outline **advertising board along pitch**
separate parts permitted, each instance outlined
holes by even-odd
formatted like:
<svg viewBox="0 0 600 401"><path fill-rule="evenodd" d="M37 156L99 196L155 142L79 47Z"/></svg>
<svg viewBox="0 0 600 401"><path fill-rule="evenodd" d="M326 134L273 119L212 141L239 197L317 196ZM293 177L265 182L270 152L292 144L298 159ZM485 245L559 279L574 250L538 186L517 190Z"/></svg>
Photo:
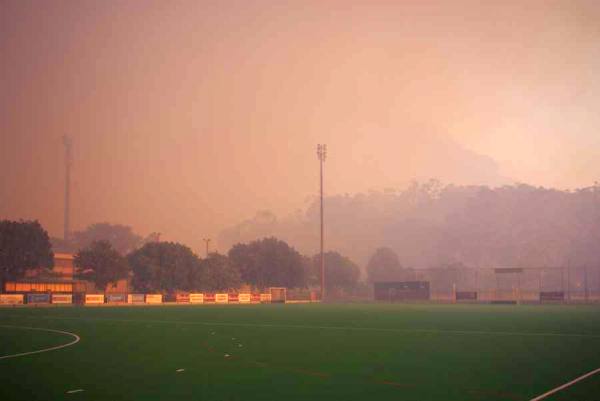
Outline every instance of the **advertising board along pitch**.
<svg viewBox="0 0 600 401"><path fill-rule="evenodd" d="M455 299L458 301L462 300L469 301L476 301L478 298L478 293L475 291L457 291L455 294Z"/></svg>
<svg viewBox="0 0 600 401"><path fill-rule="evenodd" d="M561 302L565 300L565 293L562 291L541 291L539 294L539 298L540 302L549 301L561 301Z"/></svg>
<svg viewBox="0 0 600 401"><path fill-rule="evenodd" d="M52 294L52 301L51 299L52 304L72 304L73 302L73 298L72 294Z"/></svg>
<svg viewBox="0 0 600 401"><path fill-rule="evenodd" d="M189 302L195 304L203 303L204 301L204 294L202 293L190 293L189 296Z"/></svg>
<svg viewBox="0 0 600 401"><path fill-rule="evenodd" d="M146 294L146 296L145 301L146 299L146 304L161 304L162 302L162 294Z"/></svg>
<svg viewBox="0 0 600 401"><path fill-rule="evenodd" d="M219 303L221 304L228 303L228 298L229 298L227 293L218 293L216 294L215 295L215 303Z"/></svg>
<svg viewBox="0 0 600 401"><path fill-rule="evenodd" d="M84 303L87 304L103 304L104 302L104 294L85 294Z"/></svg>
<svg viewBox="0 0 600 401"><path fill-rule="evenodd" d="M242 293L238 294L238 302L241 303L250 303L251 301L251 294L249 293Z"/></svg>
<svg viewBox="0 0 600 401"><path fill-rule="evenodd" d="M26 302L29 304L46 304L50 303L51 298L49 293L31 293L26 295Z"/></svg>
<svg viewBox="0 0 600 401"><path fill-rule="evenodd" d="M190 294L184 293L177 293L175 297L176 302L179 303L190 303Z"/></svg>
<svg viewBox="0 0 600 401"><path fill-rule="evenodd" d="M127 302L133 304L141 304L145 303L145 298L144 294L128 294L128 298Z"/></svg>
<svg viewBox="0 0 600 401"><path fill-rule="evenodd" d="M23 304L24 302L24 295L22 294L0 294L0 304L9 305Z"/></svg>
<svg viewBox="0 0 600 401"><path fill-rule="evenodd" d="M127 303L128 301L128 296L125 294L107 294L106 297L106 302L109 303L113 304L118 303Z"/></svg>

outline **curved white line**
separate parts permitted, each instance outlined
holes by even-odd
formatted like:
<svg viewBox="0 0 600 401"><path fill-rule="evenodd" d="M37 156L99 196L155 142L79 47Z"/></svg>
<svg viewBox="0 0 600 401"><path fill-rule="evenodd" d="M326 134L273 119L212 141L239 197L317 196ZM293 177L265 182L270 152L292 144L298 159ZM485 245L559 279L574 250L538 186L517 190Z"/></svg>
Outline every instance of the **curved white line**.
<svg viewBox="0 0 600 401"><path fill-rule="evenodd" d="M553 389L549 391L530 400L531 401L539 401L544 399L551 395L556 393L570 386L595 374L600 373L600 367L579 377L571 381Z"/></svg>
<svg viewBox="0 0 600 401"><path fill-rule="evenodd" d="M10 355L0 356L0 360L5 359L23 356L45 352L51 351L67 347L75 344L80 341L80 337L76 334L64 331L57 330L51 329L30 327L20 326L4 325L0 325L0 327L7 328L12 328L23 329L44 331L57 333L61 334L68 335L75 338L74 340L66 344L61 345L43 349L39 350L15 354Z"/></svg>
<svg viewBox="0 0 600 401"><path fill-rule="evenodd" d="M349 330L362 330L373 331L431 333L436 334L454 334L495 335L538 336L577 337L599 338L600 336L595 335L568 333L537 333L515 332L497 332L475 331L449 330L409 329L391 329L381 328L359 327L321 326L286 325L264 324L252 324L217 322L201 322L179 321L151 320L122 319L106 318L80 318L56 317L53 319L68 319L85 320L110 321L134 323L149 323L190 324L212 326L226 326L276 328L320 329ZM58 330L39 328L19 326L0 325L2 327L38 330L58 333L72 336L76 339L69 343L45 349L22 353L4 356L0 356L0 360L10 358L55 350L70 346L80 341L80 337L73 333ZM600 372L600 368L598 368L532 399L529 401L540 401L576 383ZM45 317L51 319L54 317Z"/></svg>

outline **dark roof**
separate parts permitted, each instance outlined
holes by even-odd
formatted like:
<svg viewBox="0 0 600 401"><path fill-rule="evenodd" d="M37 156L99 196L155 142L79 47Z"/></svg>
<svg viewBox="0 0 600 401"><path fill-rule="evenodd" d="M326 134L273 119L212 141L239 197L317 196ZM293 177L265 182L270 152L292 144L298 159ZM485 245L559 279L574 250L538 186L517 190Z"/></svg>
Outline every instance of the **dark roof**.
<svg viewBox="0 0 600 401"><path fill-rule="evenodd" d="M78 281L76 280L72 280L56 278L22 278L24 279L13 280L9 280L6 282L17 283L74 283Z"/></svg>

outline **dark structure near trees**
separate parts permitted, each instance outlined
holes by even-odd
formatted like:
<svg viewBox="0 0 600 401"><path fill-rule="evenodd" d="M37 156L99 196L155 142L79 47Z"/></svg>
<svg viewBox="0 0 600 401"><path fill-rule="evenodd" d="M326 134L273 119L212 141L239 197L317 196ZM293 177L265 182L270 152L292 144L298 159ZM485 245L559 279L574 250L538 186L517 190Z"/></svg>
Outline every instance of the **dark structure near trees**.
<svg viewBox="0 0 600 401"><path fill-rule="evenodd" d="M425 300L430 300L430 291L429 282L425 281L401 281L399 282L378 282L374 283L374 294L375 300L391 302L400 301Z"/></svg>

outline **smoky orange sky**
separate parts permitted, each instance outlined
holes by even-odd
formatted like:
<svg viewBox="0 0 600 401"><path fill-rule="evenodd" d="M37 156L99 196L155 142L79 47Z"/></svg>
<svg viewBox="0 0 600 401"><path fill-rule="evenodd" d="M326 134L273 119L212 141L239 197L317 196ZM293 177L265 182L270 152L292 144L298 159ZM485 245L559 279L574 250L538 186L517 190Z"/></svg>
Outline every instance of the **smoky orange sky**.
<svg viewBox="0 0 600 401"><path fill-rule="evenodd" d="M39 219L53 236L62 236L64 173L62 135L73 137L72 229L80 229L94 222L106 221L130 225L142 235L157 230L165 239L182 241L200 250L203 237L214 236L222 229L252 215L261 208L282 215L304 208L318 192L317 143L327 143L330 155L326 163L326 194L333 194L402 187L414 179L438 178L446 183L499 185L516 182L563 188L589 186L600 177L600 2L594 1L248 1L52 1L0 0L0 218Z"/></svg>

